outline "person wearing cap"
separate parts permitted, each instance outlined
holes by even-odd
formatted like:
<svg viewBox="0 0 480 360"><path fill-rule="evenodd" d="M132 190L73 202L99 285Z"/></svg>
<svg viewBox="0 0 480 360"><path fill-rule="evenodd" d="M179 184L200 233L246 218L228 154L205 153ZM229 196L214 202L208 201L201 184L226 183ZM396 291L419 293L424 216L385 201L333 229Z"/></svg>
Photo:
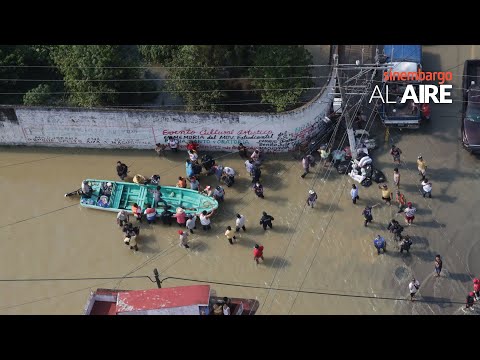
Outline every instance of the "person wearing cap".
<svg viewBox="0 0 480 360"><path fill-rule="evenodd" d="M473 281L473 288L475 296L475 298L478 302L480 299L480 280L478 278L474 278Z"/></svg>
<svg viewBox="0 0 480 360"><path fill-rule="evenodd" d="M128 223L129 219L129 215L128 214L125 210L121 210L117 215L116 220L117 218L117 224L121 227L125 226L123 225L127 223Z"/></svg>
<svg viewBox="0 0 480 360"><path fill-rule="evenodd" d="M392 145L390 153L391 154L393 158L393 162L396 163L400 164L401 163L400 158L400 154L401 156L402 152L399 148L394 145Z"/></svg>
<svg viewBox="0 0 480 360"><path fill-rule="evenodd" d="M309 207L314 208L314 206L316 202L318 197L315 191L313 190L309 190L309 194L306 201L307 202L307 206L311 206Z"/></svg>
<svg viewBox="0 0 480 360"><path fill-rule="evenodd" d="M405 216L405 220L406 224L410 225L412 224L414 219L415 219L416 208L414 207L413 206L411 202L408 202L407 204L407 208L405 208L404 212Z"/></svg>
<svg viewBox="0 0 480 360"><path fill-rule="evenodd" d="M466 307L464 308L469 308L474 311L473 304L474 306L475 296L474 292L469 292L469 293L466 298Z"/></svg>
<svg viewBox="0 0 480 360"><path fill-rule="evenodd" d="M142 210L138 204L137 203L133 203L131 208L133 215L136 218L137 222L141 223L142 221Z"/></svg>
<svg viewBox="0 0 480 360"><path fill-rule="evenodd" d="M264 261L263 253L264 247L260 245L256 244L255 244L253 252L255 262L257 263L255 264L259 264L259 259L263 259L261 260Z"/></svg>
<svg viewBox="0 0 480 360"><path fill-rule="evenodd" d="M396 190L396 198L395 198L398 205L399 210L398 213L404 212L403 211L403 207L406 206L407 203L404 194L401 193L400 190Z"/></svg>
<svg viewBox="0 0 480 360"><path fill-rule="evenodd" d="M232 226L227 226L226 230L225 235L230 244L233 245L233 240L237 241L236 240L236 237L234 232L231 227Z"/></svg>
<svg viewBox="0 0 480 360"><path fill-rule="evenodd" d="M367 224L372 222L373 221L372 208L372 207L367 205L362 212L362 214L364 217L364 226L367 227Z"/></svg>
<svg viewBox="0 0 480 360"><path fill-rule="evenodd" d="M263 190L264 192L263 186L260 182L256 182L252 188L257 196L263 199L264 197Z"/></svg>
<svg viewBox="0 0 480 360"><path fill-rule="evenodd" d="M391 202L392 194L388 188L388 185L386 184L382 184L384 185L379 185L379 189L381 189L382 200L383 200L390 205L391 205Z"/></svg>
<svg viewBox="0 0 480 360"><path fill-rule="evenodd" d="M189 248L188 241L188 233L182 230L178 230L179 237L180 241L179 246L187 249Z"/></svg>
<svg viewBox="0 0 480 360"><path fill-rule="evenodd" d="M206 231L211 229L211 222L210 217L214 214L214 210L212 210L209 214L205 209L200 215L200 220L203 230Z"/></svg>
<svg viewBox="0 0 480 360"><path fill-rule="evenodd" d="M212 196L213 196L214 199L218 201L224 201L225 191L222 186L218 185L215 189Z"/></svg>
<svg viewBox="0 0 480 360"><path fill-rule="evenodd" d="M197 216L193 214L188 214L187 216L186 227L190 232L191 233L193 234L195 232L192 230L196 229L196 222Z"/></svg>
<svg viewBox="0 0 480 360"><path fill-rule="evenodd" d="M419 281L414 278L412 278L412 280L409 284L409 288L411 299L411 301L414 301L414 298L420 286L420 285Z"/></svg>
<svg viewBox="0 0 480 360"><path fill-rule="evenodd" d="M417 166L419 173L422 177L421 180L424 180L426 173L427 165L425 161L421 155L419 155L417 161Z"/></svg>
<svg viewBox="0 0 480 360"><path fill-rule="evenodd" d="M202 194L203 194L207 196L212 197L213 193L213 191L211 187L212 186L207 186L203 189Z"/></svg>
<svg viewBox="0 0 480 360"><path fill-rule="evenodd" d="M106 196L110 196L112 192L113 186L111 182L102 183L101 194Z"/></svg>
<svg viewBox="0 0 480 360"><path fill-rule="evenodd" d="M428 195L429 198L431 198L432 186L431 182L426 178L425 177L421 184L422 186L422 193L424 198Z"/></svg>
<svg viewBox="0 0 480 360"><path fill-rule="evenodd" d="M353 204L356 204L356 201L359 199L358 190L357 186L354 184L352 184L352 188L350 192Z"/></svg>
<svg viewBox="0 0 480 360"><path fill-rule="evenodd" d="M189 183L190 181L190 186L191 190L194 190L199 191L199 188L200 184L198 180L195 176L193 176L188 179Z"/></svg>
<svg viewBox="0 0 480 360"><path fill-rule="evenodd" d="M373 242L375 247L377 250L377 254L380 255L380 250L383 249L384 254L386 251L386 242L384 238L379 235L377 235L374 240Z"/></svg>
<svg viewBox="0 0 480 360"><path fill-rule="evenodd" d="M267 225L271 230L273 227L272 221L275 219L270 215L269 215L264 211L263 210L262 216L260 220L260 225L262 225L264 230L266 231L267 229Z"/></svg>
<svg viewBox="0 0 480 360"><path fill-rule="evenodd" d="M189 158L192 163L197 163L198 157L198 153L194 150L188 150L188 152Z"/></svg>
<svg viewBox="0 0 480 360"><path fill-rule="evenodd" d="M242 230L243 228L244 232L246 231L245 222L245 216L241 215L237 213L236 216L236 227L235 232L239 232L241 228Z"/></svg>
<svg viewBox="0 0 480 360"><path fill-rule="evenodd" d="M175 217L179 226L181 227L185 227L186 225L186 214L184 209L180 207L179 206L176 210L176 214L173 215L173 217Z"/></svg>

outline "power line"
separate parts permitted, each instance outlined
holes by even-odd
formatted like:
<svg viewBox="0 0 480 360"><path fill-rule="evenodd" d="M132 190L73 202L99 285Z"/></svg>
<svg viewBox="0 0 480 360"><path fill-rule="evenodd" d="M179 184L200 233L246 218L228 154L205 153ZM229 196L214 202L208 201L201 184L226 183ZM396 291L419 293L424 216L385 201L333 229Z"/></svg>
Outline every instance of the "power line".
<svg viewBox="0 0 480 360"><path fill-rule="evenodd" d="M142 275L144 276L138 276L116 277L96 277L74 278L36 278L14 279L0 279L0 282L34 282L55 281L75 281L98 280L114 280L128 278L148 278L151 282L155 282L156 281L146 275Z"/></svg>
<svg viewBox="0 0 480 360"><path fill-rule="evenodd" d="M381 296L360 295L345 293L344 294L338 293L319 291L299 290L295 289L283 288L274 288L250 285L238 284L196 279L169 276L161 280L161 282L171 279L176 280L197 282L201 283L205 283L228 286L251 288L265 290L272 290L279 291L300 293L332 296L354 298L374 299L379 300L404 301L412 302L410 298L401 298ZM466 303L462 301L462 302L453 300L449 301L441 300L434 300L418 299L414 302L432 303L436 303L441 304L441 303L452 304L460 304L464 305Z"/></svg>
<svg viewBox="0 0 480 360"><path fill-rule="evenodd" d="M170 69L214 69L237 68L307 68L328 67L332 66L328 64L319 64L317 65L311 64L309 65L232 65L210 66L141 66L67 66L64 68L87 69L147 69L151 68ZM0 68L59 68L59 66L53 65L0 65Z"/></svg>
<svg viewBox="0 0 480 360"><path fill-rule="evenodd" d="M313 79L328 78L328 76L294 76L292 77L236 77L228 78L143 78L121 79L76 79L73 81L80 82L119 82L152 81L165 81L169 82L184 81L219 81L242 80L270 80ZM0 79L0 81L31 82L65 82L65 79L30 79L8 78L3 78L5 79Z"/></svg>
<svg viewBox="0 0 480 360"><path fill-rule="evenodd" d="M170 90L166 91L162 90L150 91L116 91L112 92L102 91L81 91L59 92L42 92L42 94L49 95L58 95L81 94L107 94L111 95L120 94L145 94L149 93L153 94L158 93L209 93L218 91L219 92L243 92L266 91L277 91L300 90L321 89L324 87L292 87L294 88L262 89L223 89L201 90ZM4 92L0 94L1 95L24 95L29 92Z"/></svg>

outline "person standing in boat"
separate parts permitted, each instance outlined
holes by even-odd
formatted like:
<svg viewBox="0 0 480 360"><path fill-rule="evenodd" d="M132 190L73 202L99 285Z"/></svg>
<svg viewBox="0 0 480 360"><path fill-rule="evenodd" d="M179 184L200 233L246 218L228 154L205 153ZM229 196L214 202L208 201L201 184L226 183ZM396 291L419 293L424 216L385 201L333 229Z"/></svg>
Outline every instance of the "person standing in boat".
<svg viewBox="0 0 480 360"><path fill-rule="evenodd" d="M117 224L121 227L125 226L123 225L127 223L128 223L129 219L129 215L128 214L125 210L121 210L117 215Z"/></svg>
<svg viewBox="0 0 480 360"><path fill-rule="evenodd" d="M164 199L162 199L161 194L161 186L157 186L156 189L152 190L149 190L149 192L153 194L153 207L158 207L159 202L161 202L165 205L168 205Z"/></svg>
<svg viewBox="0 0 480 360"><path fill-rule="evenodd" d="M128 171L128 166L120 161L119 162L118 160L116 169L118 175L122 181L127 177Z"/></svg>

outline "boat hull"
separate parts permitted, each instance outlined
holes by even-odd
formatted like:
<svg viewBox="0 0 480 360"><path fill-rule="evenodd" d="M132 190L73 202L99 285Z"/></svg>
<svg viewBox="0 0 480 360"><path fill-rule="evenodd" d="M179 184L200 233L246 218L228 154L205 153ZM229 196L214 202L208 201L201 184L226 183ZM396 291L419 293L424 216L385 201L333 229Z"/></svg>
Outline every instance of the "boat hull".
<svg viewBox="0 0 480 360"><path fill-rule="evenodd" d="M131 214L131 208L133 203L137 203L141 209L145 209L147 204L153 204L153 196L152 192L156 189L157 185L143 185L125 182L118 182L106 180L87 179L93 190L93 194L89 197L82 195L80 199L80 205L87 208L113 212L117 212L124 210ZM215 199L199 193L198 191L170 186L161 186L161 192L162 198L171 207L170 211L175 212L175 208L182 207L187 214L196 214L200 213L204 210L208 212L218 208L218 203ZM112 191L111 195L107 196L102 193L102 185L108 182L112 183ZM164 209L164 205L161 201L156 208L157 212L158 217Z"/></svg>

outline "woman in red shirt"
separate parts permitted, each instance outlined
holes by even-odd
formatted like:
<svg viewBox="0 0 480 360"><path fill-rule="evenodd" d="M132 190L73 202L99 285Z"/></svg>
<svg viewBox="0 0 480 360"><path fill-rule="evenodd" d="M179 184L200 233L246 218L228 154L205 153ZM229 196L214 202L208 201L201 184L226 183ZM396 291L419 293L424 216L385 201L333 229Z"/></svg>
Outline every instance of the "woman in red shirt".
<svg viewBox="0 0 480 360"><path fill-rule="evenodd" d="M264 260L263 253L264 247L260 245L256 244L255 245L253 252L254 256L254 260L255 260L258 265L259 263L259 259L261 258L263 262Z"/></svg>

